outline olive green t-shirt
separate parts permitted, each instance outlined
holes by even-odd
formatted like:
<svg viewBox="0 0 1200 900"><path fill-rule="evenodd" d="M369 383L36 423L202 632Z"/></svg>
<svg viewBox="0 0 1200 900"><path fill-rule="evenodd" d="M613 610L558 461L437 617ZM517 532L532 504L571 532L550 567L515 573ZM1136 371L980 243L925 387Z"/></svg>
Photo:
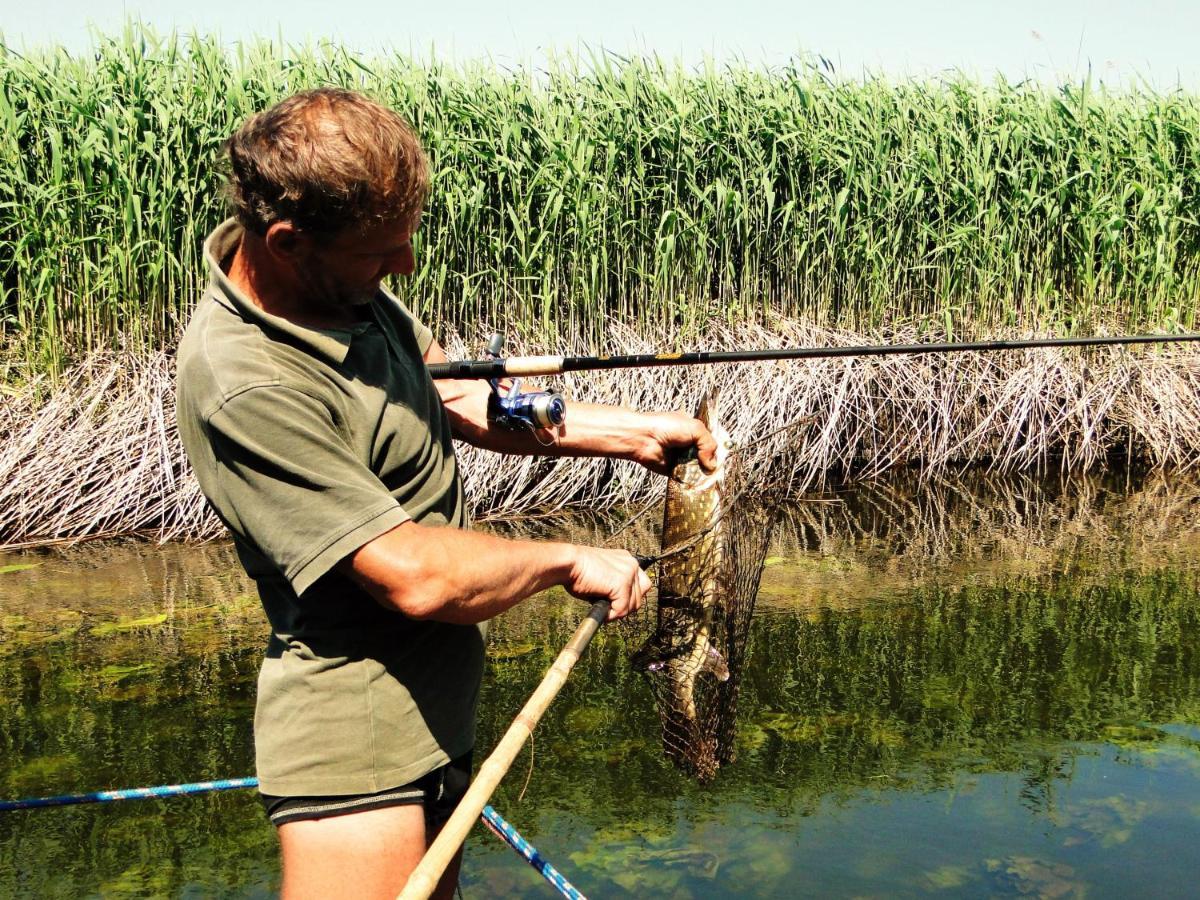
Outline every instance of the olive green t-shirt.
<svg viewBox="0 0 1200 900"><path fill-rule="evenodd" d="M177 359L178 421L183 444L205 495L232 534L243 566L255 581L273 633L259 677L255 727L257 769L263 793L285 796L352 794L379 791L405 784L472 748L485 633L481 627L413 620L382 606L334 568L339 559L409 519L425 525L467 527L467 514L448 418L421 358L433 337L392 294L380 289L362 322L348 329L314 329L265 313L232 285L222 268L240 241L241 228L230 220L217 228L204 244L211 280L183 336Z"/></svg>

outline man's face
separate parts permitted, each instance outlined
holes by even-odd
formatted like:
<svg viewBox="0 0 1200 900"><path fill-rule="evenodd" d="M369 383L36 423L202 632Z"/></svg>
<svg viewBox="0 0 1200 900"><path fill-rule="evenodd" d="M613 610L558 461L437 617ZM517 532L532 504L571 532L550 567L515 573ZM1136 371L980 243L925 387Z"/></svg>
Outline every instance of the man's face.
<svg viewBox="0 0 1200 900"><path fill-rule="evenodd" d="M364 230L341 234L323 241L311 241L299 264L312 301L326 308L343 309L369 303L375 296L384 277L391 275L411 275L415 269L412 239L419 224L419 215L414 221L379 223Z"/></svg>

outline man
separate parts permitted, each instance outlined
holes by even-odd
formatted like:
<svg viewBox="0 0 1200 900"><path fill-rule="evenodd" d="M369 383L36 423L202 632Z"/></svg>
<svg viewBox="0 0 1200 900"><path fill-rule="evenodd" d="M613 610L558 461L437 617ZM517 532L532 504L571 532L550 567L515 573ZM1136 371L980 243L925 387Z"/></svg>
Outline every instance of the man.
<svg viewBox="0 0 1200 900"><path fill-rule="evenodd" d="M255 725L257 771L267 811L280 832L284 896L395 896L469 782L485 621L540 590L559 584L581 599L608 598L614 619L636 611L650 584L628 552L549 542L512 541L470 531L451 437L505 452L624 457L663 473L673 449L695 445L708 465L713 460L713 438L699 422L681 414L642 414L621 408L573 404L563 427L536 435L499 429L486 419L487 385L479 382L431 382L424 364L446 360L432 333L380 284L386 276L413 274L413 243L430 180L418 139L395 113L347 90L322 89L299 94L252 118L229 140L229 193L234 215L207 239L204 253L212 278L178 349L178 406L181 437L204 492L233 535L241 562L257 584L273 633L260 675ZM457 879L457 862L437 888L449 897Z"/></svg>

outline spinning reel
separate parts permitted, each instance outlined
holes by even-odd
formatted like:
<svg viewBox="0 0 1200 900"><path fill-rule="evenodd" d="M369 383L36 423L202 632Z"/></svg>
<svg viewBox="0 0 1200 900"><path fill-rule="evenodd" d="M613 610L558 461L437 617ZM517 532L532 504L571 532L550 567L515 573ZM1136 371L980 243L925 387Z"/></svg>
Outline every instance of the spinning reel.
<svg viewBox="0 0 1200 900"><path fill-rule="evenodd" d="M489 421L509 430L528 429L532 431L561 425L565 419L566 403L561 393L550 391L521 392L521 379L515 377L507 388L500 384L500 378L489 378L492 393L489 397L487 415ZM488 358L501 359L504 340L500 334L492 334L485 351Z"/></svg>

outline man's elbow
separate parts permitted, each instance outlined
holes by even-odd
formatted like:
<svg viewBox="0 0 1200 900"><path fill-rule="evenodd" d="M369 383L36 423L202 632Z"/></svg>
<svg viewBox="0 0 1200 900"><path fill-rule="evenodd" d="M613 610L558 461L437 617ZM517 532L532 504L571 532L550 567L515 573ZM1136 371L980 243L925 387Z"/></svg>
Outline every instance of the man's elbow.
<svg viewBox="0 0 1200 900"><path fill-rule="evenodd" d="M382 597L376 597L385 605L401 613L408 618L419 621L438 620L449 604L439 578L430 578L414 573L414 577L389 585Z"/></svg>
<svg viewBox="0 0 1200 900"><path fill-rule="evenodd" d="M426 572L390 585L381 602L415 621L436 621L457 624L477 624L481 619L472 614L472 605L469 597L461 594L457 586L443 573Z"/></svg>
<svg viewBox="0 0 1200 900"><path fill-rule="evenodd" d="M430 547L436 547L439 534L433 534L411 522L406 522L354 552L340 563L341 572L355 582L381 606L402 613L410 619L436 619L454 590L444 566L445 553L437 553L431 558Z"/></svg>
<svg viewBox="0 0 1200 900"><path fill-rule="evenodd" d="M453 555L442 543L449 535L446 529L420 527L409 521L363 547L342 562L343 571L371 595L376 602L413 620L461 621L460 612L470 605L469 598L461 596L464 587L455 576L450 560Z"/></svg>

